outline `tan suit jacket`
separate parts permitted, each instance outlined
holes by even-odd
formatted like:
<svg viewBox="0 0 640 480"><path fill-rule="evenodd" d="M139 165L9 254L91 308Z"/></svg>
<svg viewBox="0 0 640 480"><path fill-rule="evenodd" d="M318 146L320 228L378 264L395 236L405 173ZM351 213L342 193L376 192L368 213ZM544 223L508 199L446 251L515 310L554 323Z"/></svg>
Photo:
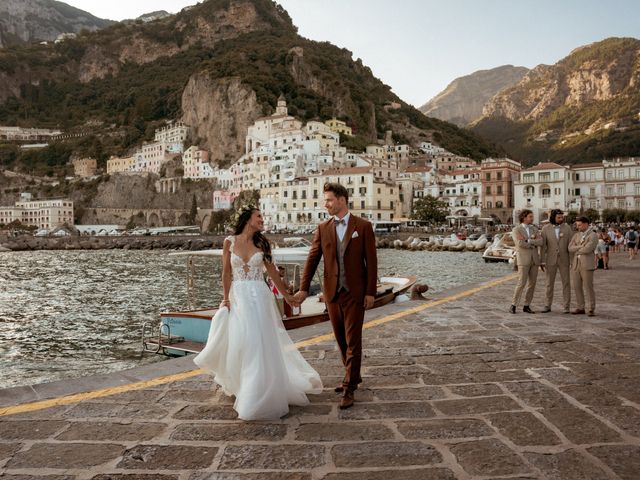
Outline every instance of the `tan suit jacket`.
<svg viewBox="0 0 640 480"><path fill-rule="evenodd" d="M352 297L361 304L365 295L375 296L377 288L377 257L375 237L372 225L369 221L351 214L343 241L345 245L344 262L347 286ZM324 257L323 293L326 302L332 302L336 295L339 274L337 244L338 238L333 217L318 226L315 233L302 277L300 290L308 292L312 278L321 258Z"/></svg>
<svg viewBox="0 0 640 480"><path fill-rule="evenodd" d="M555 225L551 224L545 225L541 231L541 237L543 241L541 249L541 263L547 265L558 265L568 266L570 263L570 256L568 246L573 235L573 231L569 225L563 223L560 227L560 238L558 239L555 232Z"/></svg>
<svg viewBox="0 0 640 480"><path fill-rule="evenodd" d="M598 244L598 239L597 235L593 230L589 229L586 233L578 232L572 237L568 247L570 253L573 254L573 258L571 266L572 270L595 270L595 250Z"/></svg>
<svg viewBox="0 0 640 480"><path fill-rule="evenodd" d="M540 260L538 248L542 246L542 238L538 230L535 226L531 225L528 226L531 233L529 237L523 225L517 225L512 231L512 237L516 246L516 261L518 266L540 265Z"/></svg>

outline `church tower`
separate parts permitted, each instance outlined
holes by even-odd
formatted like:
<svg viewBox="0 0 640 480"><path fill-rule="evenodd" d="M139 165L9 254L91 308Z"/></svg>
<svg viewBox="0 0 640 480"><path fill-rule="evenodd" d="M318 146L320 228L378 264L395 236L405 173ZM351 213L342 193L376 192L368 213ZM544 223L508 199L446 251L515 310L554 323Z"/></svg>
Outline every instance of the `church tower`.
<svg viewBox="0 0 640 480"><path fill-rule="evenodd" d="M288 111L287 107L286 100L282 92L278 99L277 104L275 115L282 115L286 116L288 115Z"/></svg>

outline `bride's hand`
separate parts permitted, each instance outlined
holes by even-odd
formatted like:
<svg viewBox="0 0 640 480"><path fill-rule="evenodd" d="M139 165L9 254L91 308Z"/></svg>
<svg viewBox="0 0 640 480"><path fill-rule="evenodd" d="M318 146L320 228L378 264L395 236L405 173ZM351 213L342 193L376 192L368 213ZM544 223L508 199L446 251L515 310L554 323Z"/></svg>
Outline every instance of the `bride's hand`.
<svg viewBox="0 0 640 480"><path fill-rule="evenodd" d="M224 300L220 303L219 308L220 309L221 309L225 307L230 311L230 301L228 300Z"/></svg>
<svg viewBox="0 0 640 480"><path fill-rule="evenodd" d="M291 295L289 294L284 297L285 300L290 306L295 307L300 307L300 302L296 301L294 297L294 296Z"/></svg>

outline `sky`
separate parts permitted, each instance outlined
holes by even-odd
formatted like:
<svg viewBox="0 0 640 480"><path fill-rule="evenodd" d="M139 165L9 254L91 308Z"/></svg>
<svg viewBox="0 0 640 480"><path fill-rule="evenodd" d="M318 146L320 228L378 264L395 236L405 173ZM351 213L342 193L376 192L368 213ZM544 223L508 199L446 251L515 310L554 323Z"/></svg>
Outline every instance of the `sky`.
<svg viewBox="0 0 640 480"><path fill-rule="evenodd" d="M278 0L288 12L301 35L313 40L327 41L353 52L354 59L359 58L403 100L418 107L443 90L453 79L481 70L508 64L532 68L542 63L553 64L570 53L574 48L613 36L640 38L640 2L635 0L432 0ZM132 18L151 11L164 10L174 14L194 0L66 0L70 4L102 18L117 20Z"/></svg>

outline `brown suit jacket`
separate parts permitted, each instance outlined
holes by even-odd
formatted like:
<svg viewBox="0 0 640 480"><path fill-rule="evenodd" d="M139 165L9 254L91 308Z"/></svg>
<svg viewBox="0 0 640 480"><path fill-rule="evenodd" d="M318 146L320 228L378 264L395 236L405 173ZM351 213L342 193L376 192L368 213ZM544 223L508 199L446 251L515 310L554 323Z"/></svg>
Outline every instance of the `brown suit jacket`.
<svg viewBox="0 0 640 480"><path fill-rule="evenodd" d="M344 239L346 245L344 257L345 273L347 285L352 296L358 302L363 301L365 295L375 296L377 287L377 258L375 236L371 222L351 214L348 223ZM323 291L325 302L332 302L336 295L338 276L337 244L338 240L334 219L331 218L319 225L315 232L310 251L304 270L301 282L300 290L308 292L312 278L322 257L324 257Z"/></svg>
<svg viewBox="0 0 640 480"><path fill-rule="evenodd" d="M584 233L578 231L572 238L568 248L570 253L574 254L572 261L571 268L573 270L595 270L595 249L598 244L598 236L591 228Z"/></svg>
<svg viewBox="0 0 640 480"><path fill-rule="evenodd" d="M560 239L558 240L555 233L555 225L549 223L542 228L541 235L543 242L541 250L541 260L543 264L550 265L558 265L569 266L570 262L570 257L568 247L570 241L573 235L573 232L570 226L564 223L560 227Z"/></svg>
<svg viewBox="0 0 640 480"><path fill-rule="evenodd" d="M531 237L529 241L527 241L529 238L522 225L517 225L512 231L512 235L516 248L516 262L518 266L539 265L540 263L538 248L542 246L542 239L538 230L535 226L530 225Z"/></svg>

